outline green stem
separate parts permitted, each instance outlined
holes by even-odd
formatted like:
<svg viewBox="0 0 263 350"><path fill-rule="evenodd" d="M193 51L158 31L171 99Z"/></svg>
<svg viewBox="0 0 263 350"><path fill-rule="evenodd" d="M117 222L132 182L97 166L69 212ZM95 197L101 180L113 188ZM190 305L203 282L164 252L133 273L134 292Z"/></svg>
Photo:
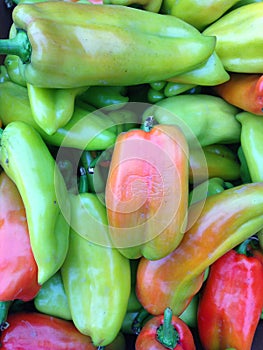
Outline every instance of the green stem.
<svg viewBox="0 0 263 350"><path fill-rule="evenodd" d="M162 325L158 328L157 333L157 339L162 345L171 350L175 348L179 340L179 335L178 333L172 324L172 311L170 308L166 308L164 312L164 320Z"/></svg>
<svg viewBox="0 0 263 350"><path fill-rule="evenodd" d="M251 256L251 253L250 255L248 247L249 245L252 246L253 248L257 248L258 246L258 239L255 237L250 237L240 244L236 249L237 253L246 255L247 256Z"/></svg>
<svg viewBox="0 0 263 350"><path fill-rule="evenodd" d="M9 309L12 303L12 301L4 301L0 302L0 333L8 327L8 324L6 320L7 318Z"/></svg>
<svg viewBox="0 0 263 350"><path fill-rule="evenodd" d="M143 326L143 324L144 320L150 315L144 308L142 310L138 312L138 314L135 318L132 324L132 330L134 334L138 335L140 332Z"/></svg>
<svg viewBox="0 0 263 350"><path fill-rule="evenodd" d="M80 167L80 171L79 184L79 189L78 187L79 193L84 193L88 192L88 182L87 175L86 171L84 167Z"/></svg>
<svg viewBox="0 0 263 350"><path fill-rule="evenodd" d="M154 125L154 118L153 116L149 116L144 122L141 126L141 129L145 131L146 132L150 132L151 128L152 129Z"/></svg>
<svg viewBox="0 0 263 350"><path fill-rule="evenodd" d="M32 49L31 45L28 38L27 33L23 30L19 30L18 29L17 34L14 38L8 39L1 39L0 42L0 54L6 55L9 54L19 56L23 63L26 63L30 61L30 60Z"/></svg>

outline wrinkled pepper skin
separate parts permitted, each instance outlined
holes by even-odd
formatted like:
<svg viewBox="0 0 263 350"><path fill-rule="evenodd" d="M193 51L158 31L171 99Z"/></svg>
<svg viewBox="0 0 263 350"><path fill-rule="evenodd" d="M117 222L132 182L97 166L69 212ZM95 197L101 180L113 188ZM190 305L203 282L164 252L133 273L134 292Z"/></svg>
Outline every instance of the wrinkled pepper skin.
<svg viewBox="0 0 263 350"><path fill-rule="evenodd" d="M58 271L48 280L43 284L34 299L34 305L37 311L41 313L47 314L51 316L58 317L67 320L72 320L71 313L69 308L68 299L64 287L62 280L61 273L62 272Z"/></svg>
<svg viewBox="0 0 263 350"><path fill-rule="evenodd" d="M91 338L80 333L76 328L72 322L36 312L17 312L9 315L7 319L9 326L6 330L3 331L0 338L2 350L52 350L96 350L97 348L92 342ZM112 346L112 350L120 348ZM124 348L119 349L123 350Z"/></svg>
<svg viewBox="0 0 263 350"><path fill-rule="evenodd" d="M236 115L237 120L241 123L242 127L241 132L241 145L252 182L256 182L263 181L263 144L262 140L263 126L263 120L260 116L247 112L242 112Z"/></svg>
<svg viewBox="0 0 263 350"><path fill-rule="evenodd" d="M24 205L17 188L12 180L3 172L0 173L0 220L1 224L0 231L0 268L1 272L0 277L0 301L8 301L18 299L24 301L28 301L33 299L41 288L37 281L38 272L36 263L31 248L27 223Z"/></svg>
<svg viewBox="0 0 263 350"><path fill-rule="evenodd" d="M232 73L230 76L230 80L222 84L213 87L214 91L221 97L229 103L245 111L253 113L259 115L263 116L263 76L260 74L252 74Z"/></svg>
<svg viewBox="0 0 263 350"><path fill-rule="evenodd" d="M255 257L248 256L239 253L234 250L230 250L211 265L209 275L205 285L201 293L198 309L198 332L202 345L205 350L224 350L227 348L233 348L237 350L250 350L263 307L263 265L261 261Z"/></svg>
<svg viewBox="0 0 263 350"><path fill-rule="evenodd" d="M163 350L167 349L182 350L194 350L196 349L192 333L188 327L181 319L174 315L173 314L170 321L170 325L175 331L175 346L171 345L170 347L164 345L158 340L159 338L163 339L159 332L162 326L164 331L165 318L165 314L151 318L145 325L144 325L136 339L135 348L137 350ZM165 335L168 336L168 342L173 335L170 333Z"/></svg>
<svg viewBox="0 0 263 350"><path fill-rule="evenodd" d="M62 279L68 300L73 322L78 330L82 333L91 337L94 345L99 346L104 346L110 344L115 338L120 330L127 308L130 291L131 280L129 260L124 257L115 249L111 247L109 242L106 209L95 194L89 193L82 193L79 195L73 195L70 197L72 210L72 217L70 235L69 249L64 263L61 269ZM99 243L93 242L99 236L105 240Z"/></svg>
<svg viewBox="0 0 263 350"><path fill-rule="evenodd" d="M232 0L228 1L220 0L207 1L193 0L163 0L161 10L162 13L170 14L179 18L196 27L197 29L202 30L210 24L215 21L223 15L234 5L240 1L238 0Z"/></svg>
<svg viewBox="0 0 263 350"><path fill-rule="evenodd" d="M260 230L263 226L263 182L242 185L231 188L207 198L205 203L197 202L190 207L189 214L188 228L180 245L170 254L164 258L153 262L141 257L138 268L136 290L137 296L142 305L150 314L157 315L163 313L164 309L169 306L175 315L180 315L185 309L194 296L200 289L203 283L205 270L215 261L231 249ZM200 215L200 205L202 210Z"/></svg>
<svg viewBox="0 0 263 350"><path fill-rule="evenodd" d="M27 124L19 121L9 123L1 133L0 146L0 164L6 173L16 185L24 203L27 219L31 246L38 268L38 283L42 284L54 274L61 266L65 258L68 247L69 225L62 213L62 204L63 206L63 212L69 216L70 212L67 189L61 173L59 172L54 159L45 143L35 129Z"/></svg>
<svg viewBox="0 0 263 350"><path fill-rule="evenodd" d="M187 94L169 97L168 97L157 103L153 106L148 108L143 115L143 121L151 114L159 124L173 124L178 125L182 128L189 143L191 144L191 142L194 135L202 147L203 146L218 143L225 143L229 144L234 143L238 143L240 139L241 127L234 116L240 111L237 107L233 106L222 99L223 98L205 94Z"/></svg>
<svg viewBox="0 0 263 350"><path fill-rule="evenodd" d="M212 144L202 148L206 161L205 165L208 170L208 174L209 178L215 177L219 177L226 181L231 181L240 179L240 164L237 157L236 153L230 149L227 145L221 144ZM189 162L190 166L189 171L189 178L190 184L193 180L193 176L196 182L200 183L206 180L206 173L203 168L204 164L200 163L200 158L198 152L194 151L190 152Z"/></svg>
<svg viewBox="0 0 263 350"><path fill-rule="evenodd" d="M175 126L165 125L156 125L148 131L141 129L134 129L125 133L119 134L115 144L111 161L106 185L105 198L111 238L113 243L123 255L130 259L134 259L144 256L148 259L159 259L169 254L182 240L187 218L188 198L188 146L184 135L180 129Z"/></svg>
<svg viewBox="0 0 263 350"><path fill-rule="evenodd" d="M215 37L208 37L203 35L194 27L174 17L119 5L91 5L61 1L59 2L46 2L31 4L22 4L15 7L12 15L16 27L25 31L29 40L29 55L24 60L31 59L25 65L25 78L28 83L38 87L51 88L68 88L97 85L110 85L125 86L141 84L165 79L194 68L203 62L213 53L215 46ZM57 57L64 57L58 66ZM65 17L66 13L71 14Z"/></svg>
<svg viewBox="0 0 263 350"><path fill-rule="evenodd" d="M85 150L103 150L113 145L118 134L109 129L115 126L115 122L114 122L100 111L92 114L93 108L75 106L75 110L71 119L65 126L60 128L52 135L46 134L43 129L38 126L33 117L28 97L27 89L10 81L0 84L0 118L5 126L11 122L19 120L24 122L30 125L39 132L46 143L51 145L69 147Z"/></svg>
<svg viewBox="0 0 263 350"><path fill-rule="evenodd" d="M239 7L224 15L205 29L202 34L216 36L216 48L215 50L222 62L225 68L228 72L245 73L263 73L263 59L261 51L262 39L261 35L263 27L262 19L263 9L263 2L258 2Z"/></svg>

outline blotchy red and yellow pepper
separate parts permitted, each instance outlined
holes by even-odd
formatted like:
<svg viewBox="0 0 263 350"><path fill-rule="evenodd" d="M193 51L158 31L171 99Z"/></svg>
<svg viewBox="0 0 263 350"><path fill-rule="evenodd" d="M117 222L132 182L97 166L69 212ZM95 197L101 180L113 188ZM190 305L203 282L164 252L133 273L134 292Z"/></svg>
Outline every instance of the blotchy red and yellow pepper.
<svg viewBox="0 0 263 350"><path fill-rule="evenodd" d="M194 296L200 289L203 284L205 271L211 264L228 251L254 234L263 227L263 182L240 185L233 187L222 192L208 197L205 202L201 201L193 204L189 210L188 228L179 246L165 258L153 261L141 257L137 272L137 281L136 288L137 296L142 305L150 314L157 315L163 313L165 308L169 306L175 315L180 315L185 309Z"/></svg>
<svg viewBox="0 0 263 350"><path fill-rule="evenodd" d="M132 259L144 256L148 259L159 259L169 254L182 240L187 218L188 200L188 145L184 135L178 127L169 125L157 125L152 127L152 121L150 118L147 125L147 119L141 129L134 129L119 135L114 146L105 192L105 198L111 238L113 243L125 257Z"/></svg>
<svg viewBox="0 0 263 350"><path fill-rule="evenodd" d="M18 299L25 301L31 300L35 297L39 290L40 286L37 281L38 277L38 269L31 248L27 223L27 219L23 202L16 186L3 170L0 175L0 243L0 267L1 271L0 278L0 301L11 301Z"/></svg>

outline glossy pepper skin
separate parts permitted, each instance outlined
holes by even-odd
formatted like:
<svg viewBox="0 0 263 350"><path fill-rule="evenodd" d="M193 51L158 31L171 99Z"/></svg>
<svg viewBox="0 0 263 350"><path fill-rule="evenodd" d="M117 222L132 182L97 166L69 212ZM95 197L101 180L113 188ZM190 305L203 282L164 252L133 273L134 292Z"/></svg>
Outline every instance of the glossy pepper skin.
<svg viewBox="0 0 263 350"><path fill-rule="evenodd" d="M136 339L135 348L137 350L163 350L167 349L182 350L195 350L196 348L194 342L193 336L190 330L186 324L180 319L176 316L172 315L170 309L166 309L163 315L153 317L144 325Z"/></svg>
<svg viewBox="0 0 263 350"><path fill-rule="evenodd" d="M2 119L5 126L11 122L16 121L22 121L30 125L39 132L42 137L47 144L57 146L71 147L83 150L103 150L113 145L117 137L116 130L112 129L115 125L115 120L114 122L103 113L99 111L92 113L94 109L85 104L85 108L76 105L72 118L65 126L60 128L52 135L48 135L35 121L33 117L26 87L18 85L10 81L0 84L0 119Z"/></svg>
<svg viewBox="0 0 263 350"><path fill-rule="evenodd" d="M134 5L138 7L138 6L147 11L155 12L158 13L161 7L162 1L163 0L103 0L103 3L106 4L112 4L116 5L129 6Z"/></svg>
<svg viewBox="0 0 263 350"><path fill-rule="evenodd" d="M252 74L232 73L230 76L230 80L222 84L213 87L214 91L221 97L231 104L245 111L262 116L263 112L262 107L263 109L263 76L260 74Z"/></svg>
<svg viewBox="0 0 263 350"><path fill-rule="evenodd" d="M263 61L261 51L260 49L262 40L261 34L262 30L262 24L263 2L257 2L251 4L245 5L231 11L224 15L209 26L203 31L203 34L216 36L216 48L215 50L222 62L225 68L228 72L245 73L263 73Z"/></svg>
<svg viewBox="0 0 263 350"><path fill-rule="evenodd" d="M263 124L263 120L260 116L247 112L242 112L236 115L237 120L241 123L242 127L241 132L241 145L242 149L247 165L251 179L254 182L263 181L263 144L262 140Z"/></svg>
<svg viewBox="0 0 263 350"><path fill-rule="evenodd" d="M24 205L18 190L13 181L2 171L0 175L0 220L1 224L0 231L0 267L1 271L0 278L0 301L8 301L18 299L25 301L31 300L35 297L39 290L40 286L37 281L38 273L36 262L33 255L30 243L27 221Z"/></svg>
<svg viewBox="0 0 263 350"><path fill-rule="evenodd" d="M223 350L227 348L233 348L237 350L250 350L263 306L263 300L262 296L263 290L263 266L262 261L253 256L245 255L234 250L230 250L211 265L209 275L205 285L201 293L198 309L198 332L203 348L209 350Z"/></svg>
<svg viewBox="0 0 263 350"><path fill-rule="evenodd" d="M52 277L43 284L34 299L34 305L37 311L41 313L47 314L51 316L58 317L67 320L72 320L71 313L69 307L68 299L66 294L61 275L61 271L57 271Z"/></svg>
<svg viewBox="0 0 263 350"><path fill-rule="evenodd" d="M206 173L203 168L204 164L207 168L208 172L208 178L219 177L226 181L231 181L240 179L240 164L237 156L235 152L226 145L222 144L212 144L203 147L202 150L204 153L206 163L200 162L199 150L190 152L189 163L190 163L189 174L189 178L190 184L194 179L198 184L206 180Z"/></svg>
<svg viewBox="0 0 263 350"><path fill-rule="evenodd" d="M229 144L234 143L238 143L240 138L241 127L234 116L239 112L238 108L226 102L222 98L206 94L181 94L183 95L174 96L165 98L151 107L147 108L143 115L143 122L148 116L152 115L158 124L167 124L178 125L182 128L190 145L194 136L202 146L218 143L225 143Z"/></svg>
<svg viewBox="0 0 263 350"><path fill-rule="evenodd" d="M47 146L34 128L23 122L16 121L9 124L1 131L0 150L0 163L6 174L10 177L17 187L23 201L26 213L31 246L38 268L38 283L42 284L56 272L61 266L65 258L68 247L69 225L64 215L65 213L69 219L70 212L68 194L64 180L56 165L55 161L50 152Z"/></svg>
<svg viewBox="0 0 263 350"><path fill-rule="evenodd" d="M189 23L197 28L197 29L202 30L210 24L215 21L231 8L235 4L239 2L239 0L232 0L228 1L220 0L207 1L193 0L163 0L161 10L162 13L170 14L179 18Z"/></svg>
<svg viewBox="0 0 263 350"><path fill-rule="evenodd" d="M147 83L151 81L163 80L193 68L205 61L213 53L215 46L215 37L206 37L192 26L172 16L165 16L147 11L119 5L91 5L61 1L59 2L46 2L31 4L21 4L15 7L13 13L13 20L17 28L21 29L19 36L25 38L25 79L28 83L38 87L51 88L70 88L97 85L111 85L126 86ZM57 59L62 56L63 60L58 66ZM61 13L71 14L65 17ZM3 42L3 46L10 46Z"/></svg>
<svg viewBox="0 0 263 350"><path fill-rule="evenodd" d="M171 307L175 315L180 315L185 309L194 296L200 289L203 283L205 270L215 261L229 250L233 248L260 230L263 226L262 208L263 198L263 182L236 186L214 195L208 197L205 202L200 201L190 206L188 228L180 245L170 254L164 258L153 262L141 257L138 268L136 290L137 296L143 307L150 313L154 315L162 314L167 305Z"/></svg>
<svg viewBox="0 0 263 350"><path fill-rule="evenodd" d="M118 135L114 148L105 190L105 200L112 242L125 257L132 259L144 256L148 259L159 259L167 255L179 244L182 239L186 224L188 201L188 145L184 135L180 129L175 126L165 125L157 125L144 130L145 123L141 129L134 129Z"/></svg>
<svg viewBox="0 0 263 350"><path fill-rule="evenodd" d="M91 337L94 345L99 346L104 346L110 344L115 338L119 332L126 312L130 291L130 287L131 281L129 260L124 257L115 249L110 246L107 223L106 210L104 206L96 195L92 193L81 193L78 195L73 194L70 196L72 216L69 247L67 255L63 265L61 269L62 279L68 300L73 322L78 330L82 333Z"/></svg>
<svg viewBox="0 0 263 350"><path fill-rule="evenodd" d="M6 350L34 350L38 349L45 350L77 350L75 349L84 350L96 350L97 348L92 342L91 338L80 333L76 328L72 322L36 312L17 312L9 315L6 321L9 323L9 327L1 333L0 342L1 340L1 349ZM112 349L116 349L124 350L124 347L120 347L112 345Z"/></svg>

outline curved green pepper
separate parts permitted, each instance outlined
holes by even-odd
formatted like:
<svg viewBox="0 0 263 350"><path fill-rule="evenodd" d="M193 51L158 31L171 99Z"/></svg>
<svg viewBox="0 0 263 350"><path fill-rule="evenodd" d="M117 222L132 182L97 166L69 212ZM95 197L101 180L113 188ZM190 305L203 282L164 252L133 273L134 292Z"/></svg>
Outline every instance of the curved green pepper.
<svg viewBox="0 0 263 350"><path fill-rule="evenodd" d="M42 137L48 144L56 146L72 147L83 150L103 150L113 145L118 134L109 130L115 125L112 120L105 115L100 111L92 112L93 108L86 109L76 106L72 117L69 122L65 126L58 129L57 132L52 135L46 134L38 125L33 118L28 98L27 89L12 82L8 81L0 85L0 118L4 125L8 125L10 122L18 120L26 123L32 126L40 133Z"/></svg>
<svg viewBox="0 0 263 350"><path fill-rule="evenodd" d="M236 115L236 119L240 122L242 126L241 131L241 144L243 152L245 157L249 172L252 182L258 182L263 181L263 142L262 138L263 132L263 121L262 117L253 114L249 112L242 112Z"/></svg>
<svg viewBox="0 0 263 350"><path fill-rule="evenodd" d="M234 118L239 111L239 109L226 102L221 98L206 94L183 94L165 98L153 106L147 108L143 115L142 120L145 121L151 114L159 124L166 124L179 125L183 130L188 141L191 142L193 134L202 146L218 143L228 144L240 142L241 124Z"/></svg>
<svg viewBox="0 0 263 350"><path fill-rule="evenodd" d="M25 206L29 231L30 240L34 257L38 267L38 283L42 284L52 276L61 266L67 253L68 245L69 225L62 213L62 210L69 218L70 212L68 194L64 180L56 165L55 161L45 143L35 129L26 123L18 121L14 121L6 126L1 132L0 145L0 164L6 173L16 185L19 191Z"/></svg>
<svg viewBox="0 0 263 350"><path fill-rule="evenodd" d="M4 64L6 68L8 75L11 81L15 82L15 83L26 87L26 83L21 73L21 69L20 65L24 65L23 64L19 57L14 55L7 55L4 61Z"/></svg>
<svg viewBox="0 0 263 350"><path fill-rule="evenodd" d="M168 82L165 87L164 89L164 93L165 97L168 97L175 96L182 93L187 91L190 90L196 86L197 85L182 83L172 82Z"/></svg>
<svg viewBox="0 0 263 350"><path fill-rule="evenodd" d="M255 2L237 8L225 14L210 25L203 31L203 34L216 36L216 52L220 58L226 70L230 72L243 73L262 73L263 69L263 58L261 50L262 40L262 24L263 2Z"/></svg>
<svg viewBox="0 0 263 350"><path fill-rule="evenodd" d="M34 306L39 312L47 314L52 316L61 318L67 320L72 320L67 297L63 284L61 274L58 270L53 276L42 285L38 293L34 299Z"/></svg>
<svg viewBox="0 0 263 350"><path fill-rule="evenodd" d="M78 195L71 195L70 198L72 215L69 248L67 256L61 270L63 282L68 299L73 322L80 332L90 336L95 346L104 346L112 342L120 330L126 312L130 291L130 287L131 281L129 260L125 258L115 249L110 247L106 209L95 194L87 193L81 193ZM95 242L100 238L100 242Z"/></svg>
<svg viewBox="0 0 263 350"><path fill-rule="evenodd" d="M18 54L25 63L25 76L26 82L37 87L50 88L68 88L104 85L128 86L164 80L194 68L205 61L214 52L216 38L203 35L197 29L173 16L164 16L160 14L120 5L91 5L60 1L17 5L13 11L13 20L18 30L17 37L9 40L0 42L0 54ZM64 59L57 62L60 56Z"/></svg>

